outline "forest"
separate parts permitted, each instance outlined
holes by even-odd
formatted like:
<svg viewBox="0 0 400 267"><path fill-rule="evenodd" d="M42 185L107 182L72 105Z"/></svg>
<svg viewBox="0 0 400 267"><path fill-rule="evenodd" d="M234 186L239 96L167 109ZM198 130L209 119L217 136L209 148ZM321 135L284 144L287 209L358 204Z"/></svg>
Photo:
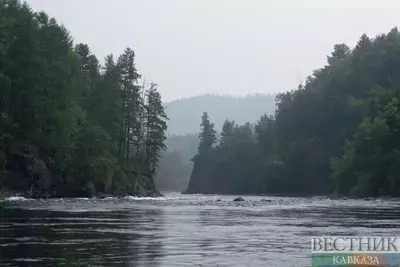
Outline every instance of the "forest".
<svg viewBox="0 0 400 267"><path fill-rule="evenodd" d="M167 177L175 177L176 187L185 185L191 166L188 162L190 157L194 165L186 193L265 194L304 195L333 195L357 197L400 196L400 34L397 28L373 38L363 34L353 49L344 44L337 44L327 59L326 65L316 70L296 89L276 95L276 112L271 116L270 96L266 96L264 113L256 123L226 120L218 134L210 114L204 111L201 120L198 148L193 158L187 154L196 142L190 132L181 131L187 136L181 139L171 136L171 150L166 152L167 115L156 84L145 85L135 65L135 52L128 47L117 58L111 54L101 61L94 55L87 44L75 44L68 30L44 12L34 12L28 5L17 0L0 0L0 189L27 193L30 197L116 195L157 195L154 179L165 188L169 187ZM183 107L193 106L191 102L177 101ZM254 98L258 105L251 114L259 110L259 98ZM170 105L171 114L181 114ZM186 139L190 149L181 148ZM180 166L176 172L170 165ZM215 118L216 124L220 125L220 118Z"/></svg>
<svg viewBox="0 0 400 267"><path fill-rule="evenodd" d="M135 52L128 47L120 56L107 55L102 65L86 44L73 44L73 38L65 27L43 12L34 12L28 5L17 0L0 0L0 190L12 190L26 193L33 197L62 196L90 196L102 194L158 195L154 182L158 160L165 147L164 143L167 120L160 94L155 83L148 86L140 82L141 77L135 66Z"/></svg>
<svg viewBox="0 0 400 267"><path fill-rule="evenodd" d="M329 195L357 197L400 196L400 34L397 28L393 28L390 32L371 38L364 34L353 49L344 44L337 44L327 59L326 65L316 70L297 89L277 95L275 115L263 115L256 124L237 125L234 121L226 120L218 139L212 119L206 112L202 115L198 150L193 159L194 165L187 193L265 194L298 195Z"/></svg>
<svg viewBox="0 0 400 267"><path fill-rule="evenodd" d="M165 111L169 119L168 122L167 138L165 142L167 149L161 156L157 170L158 174L155 179L157 189L164 191L182 192L187 189L193 164L191 160L197 149L199 142L197 135L199 128L199 124L198 119L205 110L212 119L217 132L221 131L223 123L226 119L233 120L238 124L247 122L254 123L259 119L260 114L273 114L275 109L275 94L249 94L245 96L239 96L208 94L174 100L170 102L165 103Z"/></svg>

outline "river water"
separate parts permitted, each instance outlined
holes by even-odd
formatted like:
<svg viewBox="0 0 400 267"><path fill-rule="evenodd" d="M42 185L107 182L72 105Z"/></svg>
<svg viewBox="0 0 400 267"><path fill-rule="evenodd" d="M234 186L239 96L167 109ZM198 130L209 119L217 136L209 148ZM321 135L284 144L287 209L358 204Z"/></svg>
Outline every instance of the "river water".
<svg viewBox="0 0 400 267"><path fill-rule="evenodd" d="M1 202L0 215L0 266L172 266L275 266L279 267L310 266L310 236L341 235L400 236L400 200L334 200L320 197L308 198L263 197L247 196L244 202L233 202L234 196L181 195L176 193L169 193L160 198L145 198L69 199L29 200L14 198Z"/></svg>

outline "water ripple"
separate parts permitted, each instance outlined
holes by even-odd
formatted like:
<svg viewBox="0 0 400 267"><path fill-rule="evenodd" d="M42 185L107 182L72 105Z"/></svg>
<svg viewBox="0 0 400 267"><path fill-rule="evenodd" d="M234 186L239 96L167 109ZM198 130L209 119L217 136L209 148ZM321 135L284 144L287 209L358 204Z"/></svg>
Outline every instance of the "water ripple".
<svg viewBox="0 0 400 267"><path fill-rule="evenodd" d="M166 194L163 198L138 198L134 197L95 199L58 199L44 200L8 199L5 206L0 211L0 266L211 266L310 266L310 237L321 235L387 235L396 236L400 234L400 199L367 199L363 200L331 199L325 197L305 198L263 197L247 196L244 202L232 202L236 196Z"/></svg>

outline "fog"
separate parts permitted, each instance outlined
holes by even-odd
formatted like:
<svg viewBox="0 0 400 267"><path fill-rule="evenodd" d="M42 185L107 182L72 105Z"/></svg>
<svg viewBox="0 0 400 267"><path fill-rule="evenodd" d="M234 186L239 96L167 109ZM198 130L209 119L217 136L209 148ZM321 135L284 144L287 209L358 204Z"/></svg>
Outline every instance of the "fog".
<svg viewBox="0 0 400 267"><path fill-rule="evenodd" d="M65 1L29 0L28 3L36 10L42 9L59 20L69 29L77 42L87 43L96 55L102 58L109 53L120 54L126 46L130 46L136 51L138 68L147 81L157 83L165 101L207 93L242 95L253 93L274 93L297 87L314 69L323 65L334 44L344 42L353 47L360 35L364 32L371 36L388 31L399 23L398 9L400 4L397 0L378 1L368 0L302 0L267 1L263 0L167 0L119 0L115 1L97 0L73 0Z"/></svg>
<svg viewBox="0 0 400 267"><path fill-rule="evenodd" d="M371 233L392 243L400 233L400 32L398 28L400 2L396 0L109 0L27 0L34 11L43 10L58 21L50 20L42 13L35 13L19 0L0 0L0 266L255 266L327 266L361 262L400 266L400 254L383 254L385 248L377 246L365 258L365 247L353 250L346 258L340 249L321 248L310 251L311 237L333 237L337 240L352 236L365 241ZM110 53L102 71L99 63Z"/></svg>

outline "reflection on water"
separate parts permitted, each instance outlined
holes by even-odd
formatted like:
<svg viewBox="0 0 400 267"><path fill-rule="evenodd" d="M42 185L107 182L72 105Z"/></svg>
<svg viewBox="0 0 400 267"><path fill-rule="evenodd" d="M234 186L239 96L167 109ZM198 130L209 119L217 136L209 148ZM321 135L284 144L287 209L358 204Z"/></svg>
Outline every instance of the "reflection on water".
<svg viewBox="0 0 400 267"><path fill-rule="evenodd" d="M247 197L245 202L238 203L231 201L235 196L192 196L173 194L167 194L165 198L153 199L138 199L134 198L94 200L83 199L53 200L22 200L8 201L5 208L0 208L0 266L209 266L310 266L310 236L329 235L371 235L396 236L400 234L400 200L332 200L325 198L311 198Z"/></svg>

